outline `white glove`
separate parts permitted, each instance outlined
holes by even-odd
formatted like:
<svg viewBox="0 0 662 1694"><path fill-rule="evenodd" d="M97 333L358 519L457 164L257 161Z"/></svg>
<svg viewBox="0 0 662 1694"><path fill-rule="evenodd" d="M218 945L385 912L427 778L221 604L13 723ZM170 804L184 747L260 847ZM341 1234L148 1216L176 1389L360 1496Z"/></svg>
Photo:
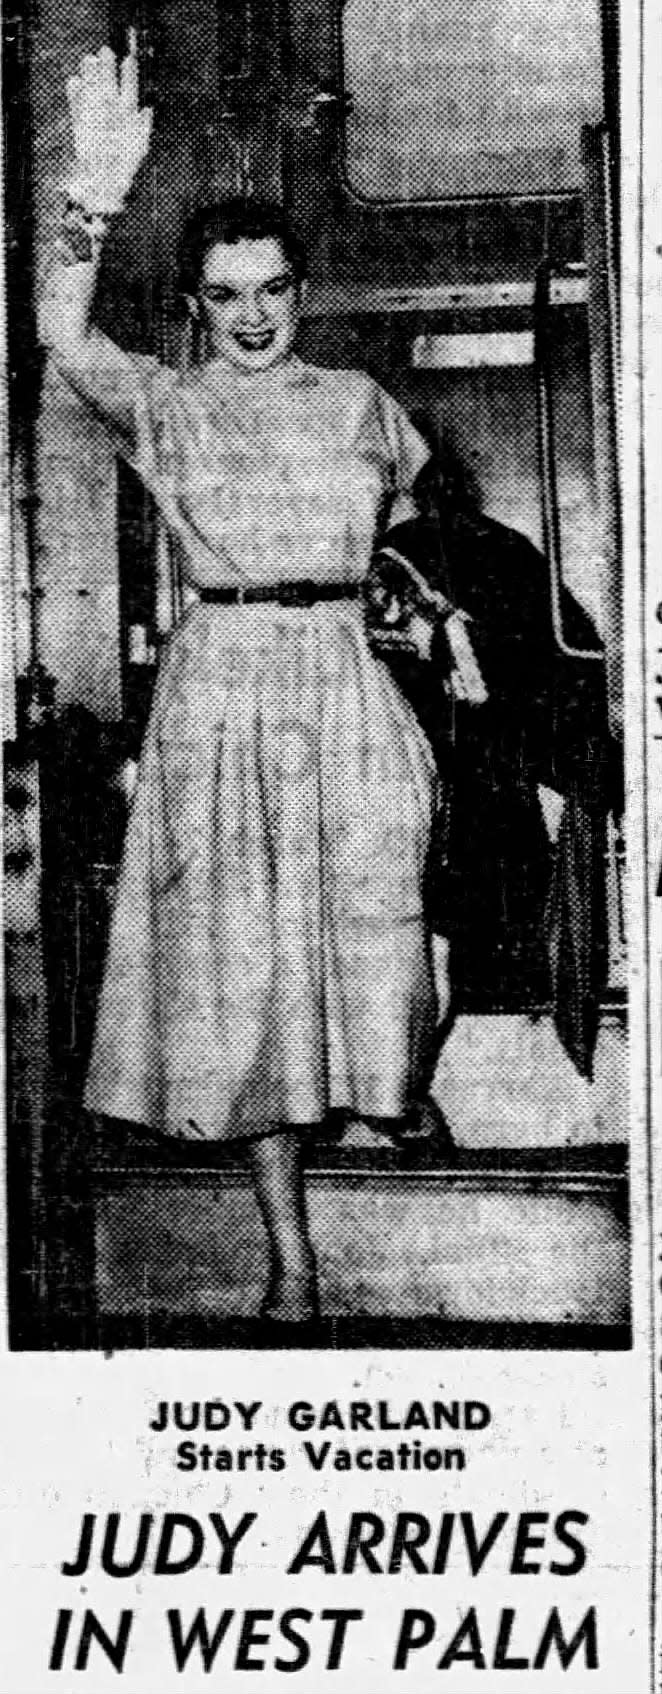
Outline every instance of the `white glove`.
<svg viewBox="0 0 662 1694"><path fill-rule="evenodd" d="M72 122L76 167L68 189L70 199L83 207L87 215L112 215L120 210L136 173L149 148L153 116L151 108L140 109L138 102L138 73L135 30L129 30L129 51L121 64L118 77L116 57L109 47L103 47L98 54L84 56L78 74L67 82L67 96Z"/></svg>

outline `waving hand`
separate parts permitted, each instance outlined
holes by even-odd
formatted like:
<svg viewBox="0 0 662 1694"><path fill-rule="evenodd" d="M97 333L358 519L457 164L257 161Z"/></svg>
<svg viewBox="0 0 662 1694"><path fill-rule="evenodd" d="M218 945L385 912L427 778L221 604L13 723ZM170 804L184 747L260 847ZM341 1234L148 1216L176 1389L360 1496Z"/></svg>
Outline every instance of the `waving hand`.
<svg viewBox="0 0 662 1694"><path fill-rule="evenodd" d="M135 175L149 148L153 114L151 108L139 108L136 30L130 30L128 51L118 70L115 54L109 47L103 47L98 54L84 56L78 74L67 82L67 97L71 116L76 162L74 175L69 187L70 198L81 205L88 214L112 215L120 210Z"/></svg>

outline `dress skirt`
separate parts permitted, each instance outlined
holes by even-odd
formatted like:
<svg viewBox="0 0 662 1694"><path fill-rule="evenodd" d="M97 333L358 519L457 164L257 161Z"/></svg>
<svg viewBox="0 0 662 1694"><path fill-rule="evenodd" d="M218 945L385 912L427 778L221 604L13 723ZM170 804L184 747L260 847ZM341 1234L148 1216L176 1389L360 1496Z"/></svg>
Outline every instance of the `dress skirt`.
<svg viewBox="0 0 662 1694"><path fill-rule="evenodd" d="M235 606L195 604L174 632L162 663L144 746L116 894L86 1097L89 1109L186 1138L231 1139L279 1126L319 1124L336 1107L367 1117L399 1118L416 1095L435 1033L435 996L421 894L437 779L431 750L406 700L366 644L361 607L350 599L286 609L273 602Z"/></svg>

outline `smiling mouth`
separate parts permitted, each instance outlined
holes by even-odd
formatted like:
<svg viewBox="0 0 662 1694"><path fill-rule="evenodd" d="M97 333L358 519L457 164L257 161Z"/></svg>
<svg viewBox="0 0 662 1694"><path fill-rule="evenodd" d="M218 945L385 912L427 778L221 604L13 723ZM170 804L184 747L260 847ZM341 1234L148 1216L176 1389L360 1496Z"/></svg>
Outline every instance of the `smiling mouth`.
<svg viewBox="0 0 662 1694"><path fill-rule="evenodd" d="M242 349L248 351L262 351L267 349L272 343L274 336L273 330L269 329L263 331L247 332L240 331L235 333L235 340Z"/></svg>

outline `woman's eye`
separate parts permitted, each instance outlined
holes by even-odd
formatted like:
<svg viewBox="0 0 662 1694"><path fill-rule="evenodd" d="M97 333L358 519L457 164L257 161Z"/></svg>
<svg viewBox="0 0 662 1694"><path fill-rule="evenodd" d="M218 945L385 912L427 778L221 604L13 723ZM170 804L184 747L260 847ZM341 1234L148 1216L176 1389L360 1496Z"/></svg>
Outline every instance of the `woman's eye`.
<svg viewBox="0 0 662 1694"><path fill-rule="evenodd" d="M223 305L229 303L234 297L231 290L220 286L213 286L209 285L204 287L203 292L206 299L213 304Z"/></svg>
<svg viewBox="0 0 662 1694"><path fill-rule="evenodd" d="M289 290L291 286L291 279L288 277L277 279L266 285L265 292L271 297L280 297L285 295Z"/></svg>

